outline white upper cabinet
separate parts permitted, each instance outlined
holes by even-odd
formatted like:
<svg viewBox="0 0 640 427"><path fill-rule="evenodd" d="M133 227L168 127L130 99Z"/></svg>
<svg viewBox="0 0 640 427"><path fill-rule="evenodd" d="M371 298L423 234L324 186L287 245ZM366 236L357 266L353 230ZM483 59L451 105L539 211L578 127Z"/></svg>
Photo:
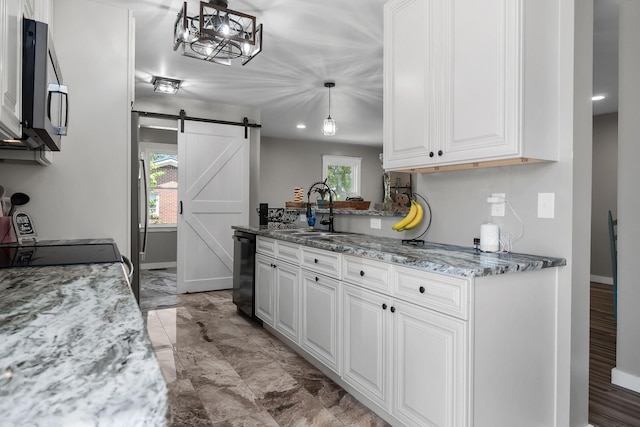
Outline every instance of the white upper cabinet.
<svg viewBox="0 0 640 427"><path fill-rule="evenodd" d="M22 107L21 99L22 89L22 30L23 2L19 0L0 0L0 132L0 139L16 139L21 137L22 133L21 127Z"/></svg>
<svg viewBox="0 0 640 427"><path fill-rule="evenodd" d="M51 0L0 0L0 139L19 139L22 135L22 75L23 17L49 22L52 14Z"/></svg>
<svg viewBox="0 0 640 427"><path fill-rule="evenodd" d="M384 168L388 170L410 170L427 172L453 166L477 167L557 159L556 97L557 93L557 49L553 41L557 34L557 7L551 0L391 0L384 5Z"/></svg>

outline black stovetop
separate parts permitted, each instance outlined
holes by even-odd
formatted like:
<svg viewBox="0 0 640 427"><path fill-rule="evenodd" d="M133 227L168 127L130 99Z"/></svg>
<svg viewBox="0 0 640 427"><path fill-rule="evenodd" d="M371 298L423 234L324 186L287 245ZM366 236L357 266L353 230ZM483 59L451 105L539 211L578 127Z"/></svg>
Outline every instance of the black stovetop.
<svg viewBox="0 0 640 427"><path fill-rule="evenodd" d="M104 263L121 262L121 256L115 243L84 243L82 244L71 244L23 246L4 246L0 247L0 268L40 266L51 266L81 264Z"/></svg>

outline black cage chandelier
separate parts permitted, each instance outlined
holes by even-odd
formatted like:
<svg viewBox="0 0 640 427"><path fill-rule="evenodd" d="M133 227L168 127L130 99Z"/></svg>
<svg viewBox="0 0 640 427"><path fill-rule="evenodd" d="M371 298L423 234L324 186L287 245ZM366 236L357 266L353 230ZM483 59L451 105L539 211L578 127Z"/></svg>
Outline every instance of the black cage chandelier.
<svg viewBox="0 0 640 427"><path fill-rule="evenodd" d="M213 0L209 1L200 1L198 14L190 17L187 12L187 1L179 12L174 27L174 51L180 48L182 55L230 66L233 60L239 58L243 66L262 51L262 24L256 26L256 17L244 13L228 9L226 0Z"/></svg>

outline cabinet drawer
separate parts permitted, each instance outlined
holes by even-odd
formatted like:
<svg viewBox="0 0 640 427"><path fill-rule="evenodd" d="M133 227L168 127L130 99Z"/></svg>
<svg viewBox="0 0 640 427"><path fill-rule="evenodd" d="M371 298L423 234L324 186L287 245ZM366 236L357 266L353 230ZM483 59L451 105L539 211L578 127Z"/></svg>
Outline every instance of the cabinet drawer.
<svg viewBox="0 0 640 427"><path fill-rule="evenodd" d="M338 253L301 246L302 261L301 264L302 267L334 278L340 279L340 254Z"/></svg>
<svg viewBox="0 0 640 427"><path fill-rule="evenodd" d="M392 267L390 264L363 258L345 255L343 258L343 280L362 286L368 289L377 290L386 293L390 292L389 286Z"/></svg>
<svg viewBox="0 0 640 427"><path fill-rule="evenodd" d="M275 258L276 250L276 241L273 239L257 236L256 243L256 252L270 256Z"/></svg>
<svg viewBox="0 0 640 427"><path fill-rule="evenodd" d="M460 278L434 274L414 269L402 267L396 267L392 294L397 298L466 320L468 316L468 300L469 280Z"/></svg>
<svg viewBox="0 0 640 427"><path fill-rule="evenodd" d="M292 243L281 241L277 241L276 248L277 253L276 258L279 260L289 262L298 266L300 262L300 245Z"/></svg>

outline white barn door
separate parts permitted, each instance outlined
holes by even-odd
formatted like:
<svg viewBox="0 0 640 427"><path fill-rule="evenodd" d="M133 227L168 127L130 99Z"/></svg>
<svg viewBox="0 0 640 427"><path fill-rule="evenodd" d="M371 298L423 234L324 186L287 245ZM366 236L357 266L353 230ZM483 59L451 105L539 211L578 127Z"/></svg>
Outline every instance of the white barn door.
<svg viewBox="0 0 640 427"><path fill-rule="evenodd" d="M177 260L177 293L183 293L225 289L232 289L233 263L232 225L245 225L249 223L249 160L250 146L249 139L245 139L243 127L190 121L185 121L184 133L178 131L179 187L178 243Z"/></svg>

